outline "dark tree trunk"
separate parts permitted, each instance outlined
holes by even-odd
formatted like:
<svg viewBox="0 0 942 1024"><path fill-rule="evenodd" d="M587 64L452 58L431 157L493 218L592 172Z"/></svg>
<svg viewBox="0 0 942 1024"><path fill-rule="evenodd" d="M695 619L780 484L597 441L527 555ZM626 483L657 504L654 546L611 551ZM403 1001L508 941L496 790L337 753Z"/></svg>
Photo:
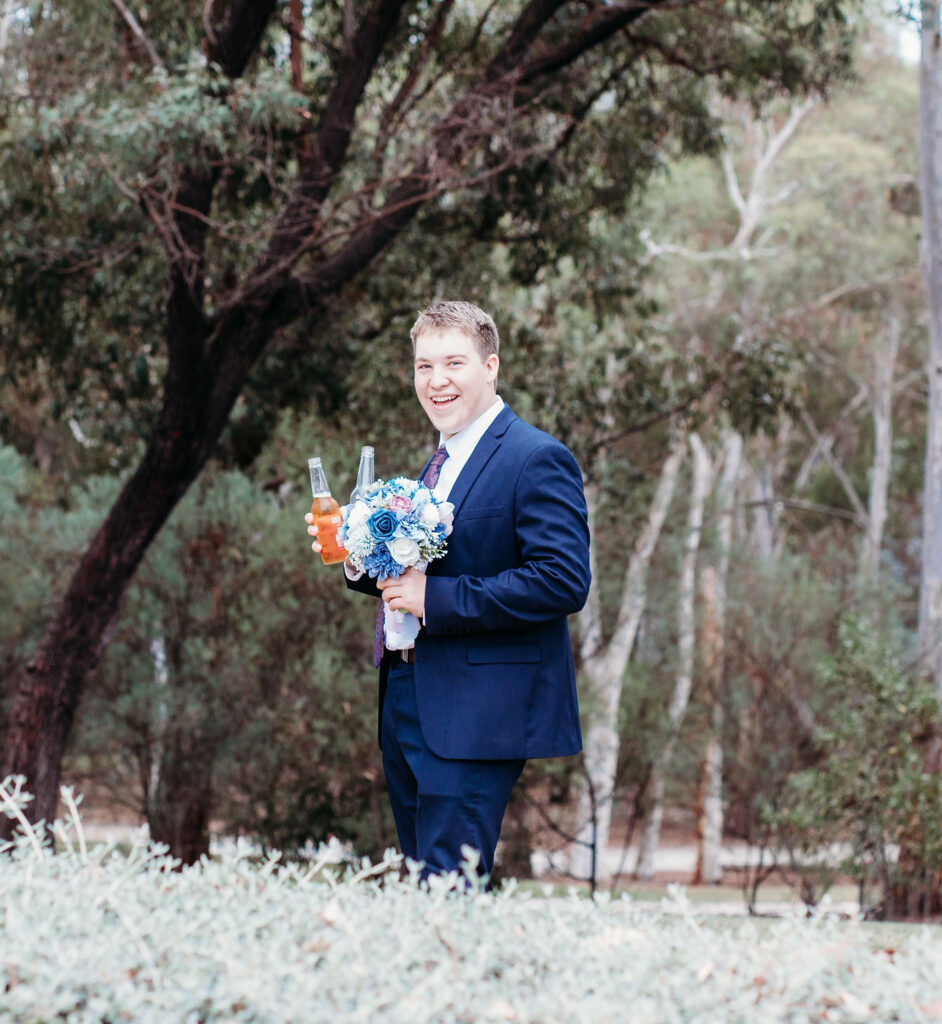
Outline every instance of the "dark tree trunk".
<svg viewBox="0 0 942 1024"><path fill-rule="evenodd" d="M209 744L202 744L186 731L175 730L171 741L164 746L160 762L156 791L148 796L147 819L153 841L167 845L171 854L187 865L195 863L203 856L209 854L209 827L212 810L214 752Z"/></svg>
<svg viewBox="0 0 942 1024"><path fill-rule="evenodd" d="M160 425L150 441L142 460L92 540L52 620L14 689L0 771L0 776L24 774L36 801L29 806L31 819L53 821L57 807L61 760L86 679L97 665L119 611L121 600L149 545L207 459L206 454L221 429L222 418L212 438L205 431L205 425L186 415L187 398L179 394L173 408L165 408ZM0 836L9 837L13 821L0 818ZM187 396L197 400L189 388Z"/></svg>
<svg viewBox="0 0 942 1024"><path fill-rule="evenodd" d="M244 309L221 324L215 334L218 351L228 349L235 354L219 366L212 358L202 361L205 328L195 311L191 291L180 288L168 304L170 365L165 386L164 408L142 459L91 542L54 617L15 686L0 767L0 778L17 773L26 776L28 790L36 797L29 807L30 820L54 821L58 798L61 761L85 682L97 666L119 612L123 595L154 537L205 464L226 423L232 407L253 365L274 330L263 311ZM11 818L0 818L0 837L8 839L14 829Z"/></svg>

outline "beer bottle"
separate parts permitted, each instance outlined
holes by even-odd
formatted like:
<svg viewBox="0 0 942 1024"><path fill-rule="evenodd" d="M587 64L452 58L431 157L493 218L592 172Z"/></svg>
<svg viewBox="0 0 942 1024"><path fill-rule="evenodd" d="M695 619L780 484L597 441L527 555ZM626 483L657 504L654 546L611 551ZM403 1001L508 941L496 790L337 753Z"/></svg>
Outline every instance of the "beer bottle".
<svg viewBox="0 0 942 1024"><path fill-rule="evenodd" d="M322 548L321 557L324 564L334 564L345 560L347 553L337 538L337 531L342 522L339 504L331 495L320 458L316 457L308 460L313 498L311 513L318 530L317 539Z"/></svg>
<svg viewBox="0 0 942 1024"><path fill-rule="evenodd" d="M370 446L362 446L356 484L350 496L350 505L364 496L366 491L374 483L374 448Z"/></svg>

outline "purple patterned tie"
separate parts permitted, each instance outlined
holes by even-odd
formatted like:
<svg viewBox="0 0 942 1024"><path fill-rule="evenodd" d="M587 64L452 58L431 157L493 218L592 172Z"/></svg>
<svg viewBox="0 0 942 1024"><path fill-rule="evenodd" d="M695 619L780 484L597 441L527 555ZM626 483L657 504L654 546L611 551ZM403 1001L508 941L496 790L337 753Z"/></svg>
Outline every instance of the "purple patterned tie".
<svg viewBox="0 0 942 1024"><path fill-rule="evenodd" d="M442 466L448 455L446 447L442 444L433 455L421 479L422 483L430 489L434 488L439 479ZM373 654L374 666L379 666L385 650L384 627L384 617L385 603L381 600L377 614L374 633Z"/></svg>
<svg viewBox="0 0 942 1024"><path fill-rule="evenodd" d="M426 470L421 479L421 481L427 488L431 489L435 487L439 479L442 466L444 462L448 457L448 453L445 446L441 445L436 451L430 461Z"/></svg>

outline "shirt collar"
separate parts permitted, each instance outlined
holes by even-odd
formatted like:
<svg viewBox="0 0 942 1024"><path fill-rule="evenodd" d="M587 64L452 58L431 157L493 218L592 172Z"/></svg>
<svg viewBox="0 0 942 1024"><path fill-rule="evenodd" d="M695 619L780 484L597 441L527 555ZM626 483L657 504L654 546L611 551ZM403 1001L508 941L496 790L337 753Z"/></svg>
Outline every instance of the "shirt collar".
<svg viewBox="0 0 942 1024"><path fill-rule="evenodd" d="M445 445L449 458L454 459L468 456L504 407L504 403L498 394L493 403L477 418L460 431L447 440L443 440L440 434L440 443Z"/></svg>

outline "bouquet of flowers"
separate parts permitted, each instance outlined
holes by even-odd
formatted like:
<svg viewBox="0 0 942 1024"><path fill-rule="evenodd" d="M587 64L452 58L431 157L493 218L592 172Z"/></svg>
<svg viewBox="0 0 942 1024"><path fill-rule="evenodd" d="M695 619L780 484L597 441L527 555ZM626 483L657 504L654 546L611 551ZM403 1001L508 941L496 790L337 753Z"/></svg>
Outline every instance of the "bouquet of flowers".
<svg viewBox="0 0 942 1024"><path fill-rule="evenodd" d="M414 567L423 572L429 562L444 555L447 549L446 538L451 531L453 511L451 503L437 500L431 490L415 480L399 476L388 481L377 481L344 510L344 520L338 532L338 538L347 552L349 561L358 569L377 579L398 578L407 568ZM385 612L386 644L392 649L398 649L413 643L420 625L411 613L399 611L391 612L387 605Z"/></svg>

